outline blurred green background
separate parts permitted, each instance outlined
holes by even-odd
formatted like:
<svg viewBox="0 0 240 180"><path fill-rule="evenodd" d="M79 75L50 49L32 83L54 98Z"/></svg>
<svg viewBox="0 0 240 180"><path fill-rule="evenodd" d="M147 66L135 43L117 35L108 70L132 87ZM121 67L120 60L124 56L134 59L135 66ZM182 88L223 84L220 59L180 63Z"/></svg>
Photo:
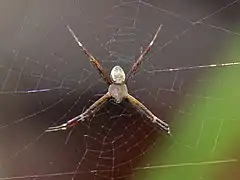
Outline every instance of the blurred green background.
<svg viewBox="0 0 240 180"><path fill-rule="evenodd" d="M234 66L213 68L208 72L202 74L202 78L207 79L211 82L201 86L193 87L196 95L207 98L197 98L192 102L186 101L181 104L183 111L187 111L192 112L190 117L187 115L179 117L179 114L173 117L173 121L178 123L173 128L179 132L173 135L173 143L170 148L166 145L167 152L163 147L162 142L150 154L148 158L152 159L150 168L145 167L139 170L135 179L174 180L180 179L189 180L201 179L208 180L233 179L240 179L240 165L238 161L240 157L240 142L239 138L240 132L240 115L239 111L240 93L240 86L239 82L240 72L240 66ZM233 62L238 62L240 59L240 39L233 38L219 50L219 53L216 57L220 63Z"/></svg>

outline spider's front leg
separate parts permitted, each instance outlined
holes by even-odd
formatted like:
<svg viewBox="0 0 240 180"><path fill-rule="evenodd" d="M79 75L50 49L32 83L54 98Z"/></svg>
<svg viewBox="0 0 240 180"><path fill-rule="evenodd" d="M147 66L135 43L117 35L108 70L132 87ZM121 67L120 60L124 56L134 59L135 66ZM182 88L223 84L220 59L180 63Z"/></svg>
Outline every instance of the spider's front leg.
<svg viewBox="0 0 240 180"><path fill-rule="evenodd" d="M111 79L108 74L101 65L99 61L95 58L93 56L83 45L79 40L78 38L70 27L70 26L67 25L68 30L69 30L72 35L74 39L77 43L78 45L83 51L87 56L90 61L93 65L98 71L101 76L108 85L110 85L112 83Z"/></svg>
<svg viewBox="0 0 240 180"><path fill-rule="evenodd" d="M86 119L91 117L95 115L98 110L107 102L110 98L111 97L109 93L108 92L104 95L90 106L90 107L81 114L75 117L63 124L62 125L49 127L46 131L48 132L61 130L65 130L76 125L80 122L84 121Z"/></svg>
<svg viewBox="0 0 240 180"><path fill-rule="evenodd" d="M139 112L144 114L152 123L158 126L163 130L169 134L170 134L170 129L168 124L162 120L160 119L156 116L148 109L139 101L135 98L129 94L127 94L125 98L134 106L132 107L135 107L138 112L139 110Z"/></svg>
<svg viewBox="0 0 240 180"><path fill-rule="evenodd" d="M162 27L162 25L160 25L154 36L152 40L147 47L143 50L141 50L141 53L139 57L135 62L130 70L127 75L126 82L132 77L130 76L133 76L144 59L146 55L147 55L150 50L150 49L153 45L156 40L157 37Z"/></svg>

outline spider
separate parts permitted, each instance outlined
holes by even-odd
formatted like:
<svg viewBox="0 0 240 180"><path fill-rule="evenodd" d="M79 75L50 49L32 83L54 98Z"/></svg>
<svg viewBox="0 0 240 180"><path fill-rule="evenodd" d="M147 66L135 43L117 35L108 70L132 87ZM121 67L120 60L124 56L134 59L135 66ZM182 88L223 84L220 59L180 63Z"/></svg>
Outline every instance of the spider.
<svg viewBox="0 0 240 180"><path fill-rule="evenodd" d="M114 66L111 71L110 76L106 72L100 64L98 60L93 57L92 55L83 45L68 24L67 27L76 42L81 49L86 55L90 61L97 70L106 83L109 85L108 92L100 98L81 114L77 116L58 126L50 126L46 131L48 132L68 129L89 118L94 116L96 113L108 100L113 99L116 103L120 103L124 100L127 100L139 112L147 117L150 122L159 127L168 134L170 134L170 129L168 124L156 116L148 109L138 100L128 93L128 89L126 84L129 79L135 73L149 51L151 47L154 43L160 30L161 30L162 25L160 25L155 34L152 40L146 48L141 53L139 57L133 65L130 70L126 77L124 70L119 66Z"/></svg>

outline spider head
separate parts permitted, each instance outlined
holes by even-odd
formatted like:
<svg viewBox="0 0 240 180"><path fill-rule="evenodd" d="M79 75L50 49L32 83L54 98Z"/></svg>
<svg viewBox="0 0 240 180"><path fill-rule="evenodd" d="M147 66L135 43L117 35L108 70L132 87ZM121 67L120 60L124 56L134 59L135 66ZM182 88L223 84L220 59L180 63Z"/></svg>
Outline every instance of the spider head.
<svg viewBox="0 0 240 180"><path fill-rule="evenodd" d="M113 81L113 83L118 84L123 84L125 81L125 74L123 70L120 66L114 66L112 70L111 71L110 75Z"/></svg>

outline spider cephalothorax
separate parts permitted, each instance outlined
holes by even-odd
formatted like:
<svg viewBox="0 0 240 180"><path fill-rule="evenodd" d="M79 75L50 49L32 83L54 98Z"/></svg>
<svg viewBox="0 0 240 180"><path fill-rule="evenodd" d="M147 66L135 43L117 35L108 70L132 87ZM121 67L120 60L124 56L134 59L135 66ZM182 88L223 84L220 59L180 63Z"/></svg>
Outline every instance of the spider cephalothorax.
<svg viewBox="0 0 240 180"><path fill-rule="evenodd" d="M114 66L112 70L111 71L110 75L112 80L112 84L109 86L108 91L110 94L113 99L114 97L115 102L118 103L122 102L123 99L127 96L128 92L127 85L126 87L125 80L125 74L123 69L119 66Z"/></svg>
<svg viewBox="0 0 240 180"><path fill-rule="evenodd" d="M153 44L161 28L161 25L158 29L152 40L145 50L141 54L132 67L128 73L126 78L124 70L119 66L114 66L109 76L100 64L97 59L94 58L82 44L74 33L68 25L67 27L71 33L75 40L85 53L88 57L90 61L97 69L102 77L109 86L108 92L95 102L86 110L81 114L77 116L63 124L58 126L49 127L47 131L51 131L64 130L71 127L76 125L76 124L85 120L93 116L109 99L113 98L116 103L120 103L125 99L133 105L136 109L138 111L146 116L150 121L152 123L156 125L169 134L170 133L170 129L168 124L160 119L156 116L149 110L139 101L128 93L128 90L126 84L127 80L134 74Z"/></svg>
<svg viewBox="0 0 240 180"><path fill-rule="evenodd" d="M119 66L114 66L112 70L111 71L110 75L113 82L113 83L117 84L121 84L125 83L125 73L123 69Z"/></svg>

